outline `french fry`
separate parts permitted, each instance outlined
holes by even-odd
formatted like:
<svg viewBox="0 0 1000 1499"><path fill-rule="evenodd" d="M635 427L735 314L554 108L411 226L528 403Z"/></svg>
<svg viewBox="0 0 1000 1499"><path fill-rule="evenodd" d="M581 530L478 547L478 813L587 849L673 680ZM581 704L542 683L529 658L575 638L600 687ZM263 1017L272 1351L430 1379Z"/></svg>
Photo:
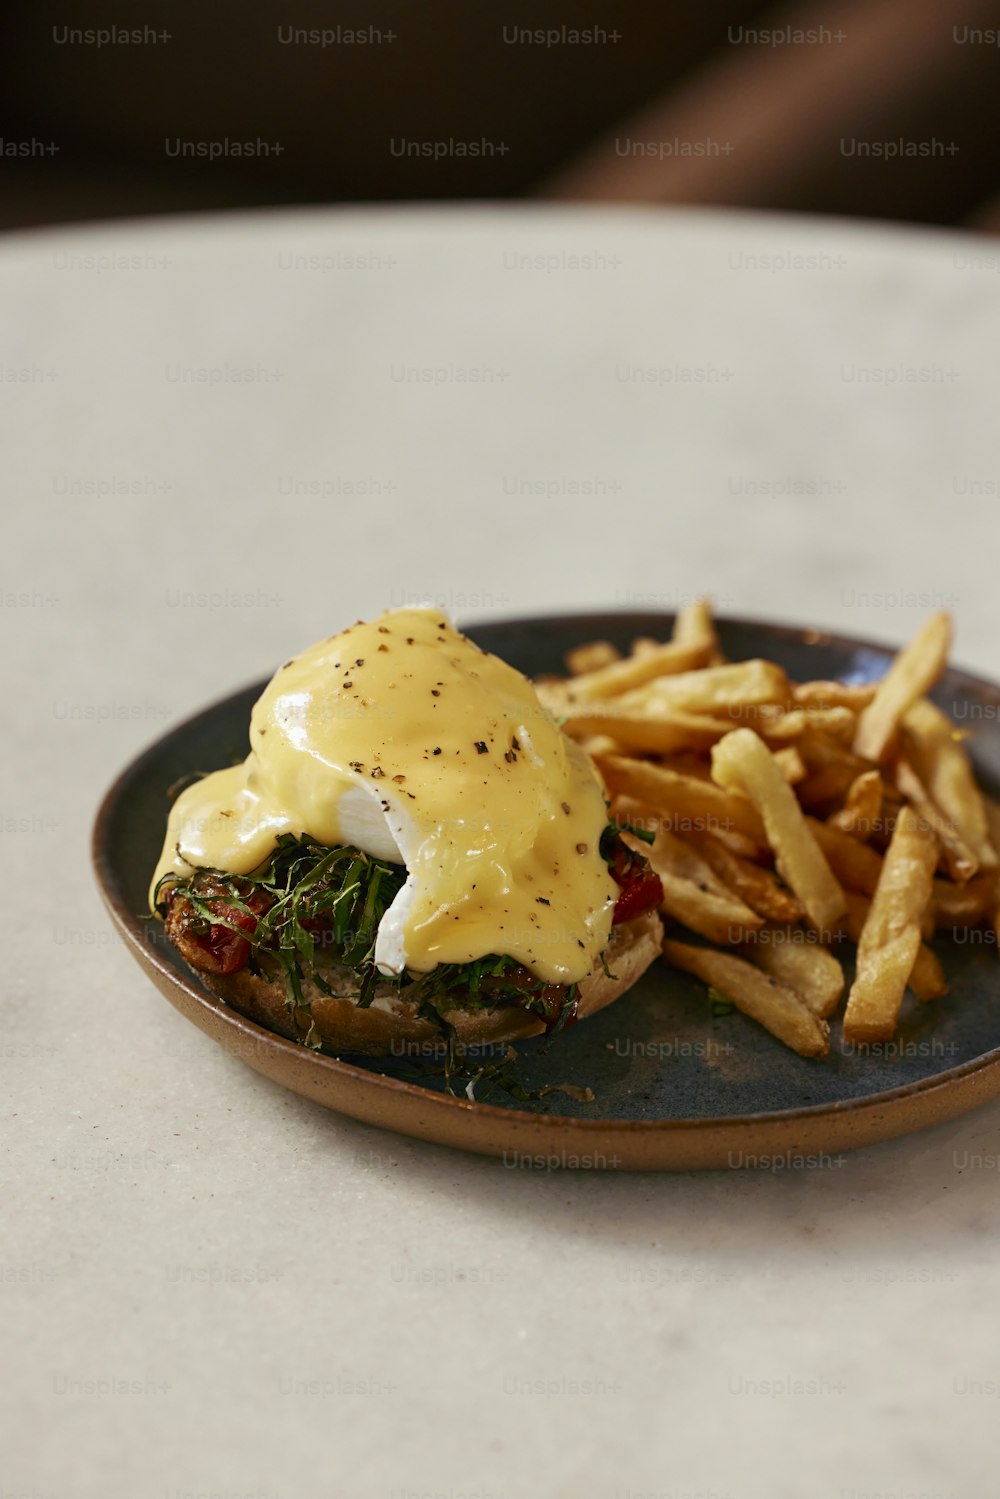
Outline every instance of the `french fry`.
<svg viewBox="0 0 1000 1499"><path fill-rule="evenodd" d="M991 873L985 873L977 876L963 885L957 885L942 879L935 879L933 883L933 903L937 929L942 930L980 925L990 918L996 904L998 894L996 877Z"/></svg>
<svg viewBox="0 0 1000 1499"><path fill-rule="evenodd" d="M874 893L881 874L883 859L875 850L843 831L811 817L806 817L807 824L837 878L843 886L870 895Z"/></svg>
<svg viewBox="0 0 1000 1499"><path fill-rule="evenodd" d="M871 905L859 938L856 975L848 999L843 1026L844 1040L861 1043L890 1039L894 1033L903 995L921 945L921 920L932 893L932 879L938 856L937 841L917 813L907 805L900 812Z"/></svg>
<svg viewBox="0 0 1000 1499"><path fill-rule="evenodd" d="M708 650L708 665L723 664L723 659L713 619L710 600L698 599L681 607L676 615L672 633L673 642L680 645L705 644Z"/></svg>
<svg viewBox="0 0 1000 1499"><path fill-rule="evenodd" d="M805 943L813 934L802 928L786 928L770 926L763 928L741 948L741 954L766 974L795 991L815 1014L824 1018L830 1016L836 1009L845 988L845 977L841 965L832 954L816 942Z"/></svg>
<svg viewBox="0 0 1000 1499"><path fill-rule="evenodd" d="M846 909L845 895L809 828L796 799L763 741L751 729L737 729L716 745L712 752L712 777L728 791L742 791L756 807L766 830L768 843L773 850L777 868L802 905L808 921L820 932L835 931Z"/></svg>
<svg viewBox="0 0 1000 1499"><path fill-rule="evenodd" d="M752 929L751 922L762 920L740 903L732 900L727 901L712 892L703 890L695 883L671 874L651 858L651 863L660 875L664 894L660 909L679 923L721 945L732 945L743 932Z"/></svg>
<svg viewBox="0 0 1000 1499"><path fill-rule="evenodd" d="M695 713L711 713L733 718L746 709L755 709L763 705L783 707L790 702L791 688L784 670L775 663L759 659L750 660L679 673L672 676L661 676L627 698L622 705L651 716L678 710Z"/></svg>
<svg viewBox="0 0 1000 1499"><path fill-rule="evenodd" d="M564 731L574 738L592 735L609 736L630 751L664 754L687 750L707 750L728 730L728 726L712 717L678 711L654 719L625 712L616 707L617 700L613 699L604 704L567 705L562 714Z"/></svg>
<svg viewBox="0 0 1000 1499"><path fill-rule="evenodd" d="M793 744L772 750L774 760L781 770L784 777L790 785L796 785L804 779L807 773L805 765L797 748Z"/></svg>
<svg viewBox="0 0 1000 1499"><path fill-rule="evenodd" d="M907 982L907 984L920 1003L927 1003L944 996L948 991L948 986L940 960L935 952L925 943L921 943Z"/></svg>
<svg viewBox="0 0 1000 1499"><path fill-rule="evenodd" d="M948 874L956 883L966 883L979 869L977 858L951 820L939 810L930 797L919 776L906 759L900 756L896 762L895 777L898 790L919 814L938 842Z"/></svg>
<svg viewBox="0 0 1000 1499"><path fill-rule="evenodd" d="M663 827L657 831L653 845L641 848L661 880L664 892L661 909L676 920L713 941L723 944L736 943L763 926L763 919L723 884L694 848Z"/></svg>
<svg viewBox="0 0 1000 1499"><path fill-rule="evenodd" d="M883 781L883 798L880 813L873 822L870 837L871 843L883 853L887 847L904 799L895 786Z"/></svg>
<svg viewBox="0 0 1000 1499"><path fill-rule="evenodd" d="M672 965L698 977L727 997L740 1010L758 1022L786 1045L805 1057L825 1056L829 1050L829 1028L826 1021L814 1013L795 991L776 981L742 958L708 948L695 947L668 938L663 944L663 954Z"/></svg>
<svg viewBox="0 0 1000 1499"><path fill-rule="evenodd" d="M957 830L964 843L970 848L980 868L986 870L1000 867L996 838L991 835L989 816L982 793L976 783L971 763L954 726L945 714L927 699L919 699L908 711L903 721L903 736L907 757L933 803Z"/></svg>
<svg viewBox="0 0 1000 1499"><path fill-rule="evenodd" d="M597 760L604 756L625 753L625 747L608 735L596 734L582 736L580 740L581 745L593 759Z"/></svg>
<svg viewBox="0 0 1000 1499"><path fill-rule="evenodd" d="M843 797L857 776L870 768L867 763L835 740L810 728L797 740L797 746L809 773L796 790L801 803L809 811L817 810Z"/></svg>
<svg viewBox="0 0 1000 1499"><path fill-rule="evenodd" d="M760 709L753 725L762 736L770 741L797 740L809 731L825 735L845 746L850 746L855 732L857 717L853 711L843 706L818 707L795 707L785 712L769 713L766 707Z"/></svg>
<svg viewBox="0 0 1000 1499"><path fill-rule="evenodd" d="M698 833L691 835L698 850L720 880L757 913L769 921L784 925L795 923L803 916L802 907L792 894L782 886L771 871L733 852L712 833Z"/></svg>
<svg viewBox="0 0 1000 1499"><path fill-rule="evenodd" d="M668 643L637 636L627 657L605 640L568 654L569 680L545 679L537 688L544 705L591 755L607 787L612 814L655 833L650 859L664 886L663 913L727 950L665 942L667 959L700 975L804 1055L821 1055L829 1047L827 1021L844 989L843 969L822 940L845 935L858 944L858 961L845 1016L846 1041L876 1041L892 1036L906 986L924 1003L948 991L941 961L928 943L936 931L990 924L1000 952L1000 805L978 787L960 729L925 695L943 671L952 628L948 614L934 615L892 662L881 682L790 681L781 667L763 659L726 663L707 600L680 608Z"/></svg>
<svg viewBox="0 0 1000 1499"><path fill-rule="evenodd" d="M794 703L812 707L844 707L858 713L870 703L877 687L874 683L850 684L833 681L815 680L793 686Z"/></svg>
<svg viewBox="0 0 1000 1499"><path fill-rule="evenodd" d="M714 783L687 776L647 762L620 756L610 756L600 760L600 769L608 788L614 793L632 796L664 816L666 825L680 832L695 830L722 831L732 830L745 835L758 847L767 846L763 823L752 803L744 796L724 791Z"/></svg>
<svg viewBox="0 0 1000 1499"><path fill-rule="evenodd" d="M711 783L710 761L705 754L689 750L668 753L660 757L658 763L663 767Z"/></svg>
<svg viewBox="0 0 1000 1499"><path fill-rule="evenodd" d="M830 825L850 835L867 841L880 816L883 801L884 785L881 775L876 769L859 774L848 788L842 808L828 819Z"/></svg>
<svg viewBox="0 0 1000 1499"><path fill-rule="evenodd" d="M798 742L798 747L808 767L814 771L833 766L848 771L850 780L871 767L867 762L838 740L820 732L811 723Z"/></svg>
<svg viewBox="0 0 1000 1499"><path fill-rule="evenodd" d="M919 948L906 985L921 1002L927 1002L944 996L949 991L940 961L936 953L923 942ZM848 909L845 925L848 937L856 944L860 938L871 904L868 898L855 891L847 891Z"/></svg>
<svg viewBox="0 0 1000 1499"><path fill-rule="evenodd" d="M663 643L651 637L637 637L631 642L630 655L635 656L649 655L659 651Z"/></svg>
<svg viewBox="0 0 1000 1499"><path fill-rule="evenodd" d="M565 659L567 669L574 677L595 672L621 659L621 651L608 641L596 641L578 647L568 652Z"/></svg>
<svg viewBox="0 0 1000 1499"><path fill-rule="evenodd" d="M672 633L672 638L675 643L690 644L694 642L701 642L712 637L715 633L709 600L702 598L687 603L678 610L675 617Z"/></svg>
<svg viewBox="0 0 1000 1499"><path fill-rule="evenodd" d="M857 975L851 989L843 1024L844 1040L853 1043L867 1043L889 1040L893 1037L904 992L921 944L919 925L913 924L882 943L867 954L863 967L859 964Z"/></svg>
<svg viewBox="0 0 1000 1499"><path fill-rule="evenodd" d="M830 764L818 769L810 770L805 778L796 787L798 798L804 810L818 813L843 798L856 776L849 766Z"/></svg>
<svg viewBox="0 0 1000 1499"><path fill-rule="evenodd" d="M655 718L626 713L616 706L618 700L609 700L606 704L564 705L561 713L563 729L573 738L612 737L626 750L671 756L688 752L705 752L731 729L731 725L721 718L675 710ZM786 744L775 748L775 757L789 782L795 784L807 777L806 767L795 745Z"/></svg>
<svg viewBox="0 0 1000 1499"><path fill-rule="evenodd" d="M617 660L576 676L565 686L569 702L597 701L620 697L658 679L668 678L668 674L698 675L696 668L706 666L710 644L706 641L689 644L669 643Z"/></svg>
<svg viewBox="0 0 1000 1499"><path fill-rule="evenodd" d="M691 815L684 811L674 813L657 810L630 795L612 794L611 814L620 821L628 821L655 835L662 828L675 833L691 843L704 833L706 825L711 828L711 836L737 857L749 863L762 854L763 842L752 839L730 827L726 827L703 815ZM714 790L719 789L709 782Z"/></svg>
<svg viewBox="0 0 1000 1499"><path fill-rule="evenodd" d="M871 701L859 716L853 747L855 753L873 762L882 762L895 738L902 718L939 678L945 668L952 635L951 617L943 612L934 615L923 625L909 645L898 653L878 687Z"/></svg>

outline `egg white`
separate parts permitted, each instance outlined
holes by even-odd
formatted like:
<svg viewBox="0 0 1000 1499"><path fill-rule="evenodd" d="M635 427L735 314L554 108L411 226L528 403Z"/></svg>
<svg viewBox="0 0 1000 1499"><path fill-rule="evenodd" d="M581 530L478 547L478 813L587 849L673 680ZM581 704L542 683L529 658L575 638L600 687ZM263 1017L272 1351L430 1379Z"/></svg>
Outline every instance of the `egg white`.
<svg viewBox="0 0 1000 1499"><path fill-rule="evenodd" d="M337 805L337 818L343 842L355 846L372 857L407 866L414 856L420 841L419 832L412 818L392 792L360 780L344 791ZM403 974L409 960L405 944L405 930L416 894L415 876L409 874L406 882L383 916L377 931L374 959L380 973L389 978Z"/></svg>

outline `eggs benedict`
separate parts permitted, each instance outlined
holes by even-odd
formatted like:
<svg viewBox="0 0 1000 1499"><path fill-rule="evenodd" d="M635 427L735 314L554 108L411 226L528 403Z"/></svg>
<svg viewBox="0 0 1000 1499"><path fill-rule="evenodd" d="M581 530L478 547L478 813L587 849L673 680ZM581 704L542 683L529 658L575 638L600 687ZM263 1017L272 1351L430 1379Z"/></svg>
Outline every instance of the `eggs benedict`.
<svg viewBox="0 0 1000 1499"><path fill-rule="evenodd" d="M172 808L149 899L176 948L210 988L251 1018L316 1048L378 1053L405 1043L504 1040L554 1029L608 1004L635 981L658 953L660 880L609 823L603 789L586 752L562 733L524 676L462 635L438 610L416 608L389 612L311 646L279 669L251 711L249 754L241 764L206 775L182 791Z"/></svg>

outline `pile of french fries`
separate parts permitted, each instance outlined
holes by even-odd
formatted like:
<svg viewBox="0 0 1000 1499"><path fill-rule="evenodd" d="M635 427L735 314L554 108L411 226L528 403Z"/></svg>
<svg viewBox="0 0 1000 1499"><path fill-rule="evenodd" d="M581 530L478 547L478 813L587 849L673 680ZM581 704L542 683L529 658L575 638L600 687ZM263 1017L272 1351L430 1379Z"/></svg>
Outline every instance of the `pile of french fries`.
<svg viewBox="0 0 1000 1499"><path fill-rule="evenodd" d="M843 1040L855 1049L892 1040L907 988L922 1003L947 992L942 966L929 942L938 932L983 925L986 938L1000 945L1000 807L979 790L958 727L926 696L946 667L952 624L947 613L931 617L878 683L792 682L780 665L761 659L730 663L723 658L708 602L699 601L680 610L670 642L637 639L626 657L607 642L594 642L569 653L566 678L537 683L543 702L592 755L618 818L655 835L646 853L664 884L665 960L698 977L803 1057L822 1057L830 1051L830 1025L847 987L837 950L846 939L856 944L855 974L843 1013Z"/></svg>

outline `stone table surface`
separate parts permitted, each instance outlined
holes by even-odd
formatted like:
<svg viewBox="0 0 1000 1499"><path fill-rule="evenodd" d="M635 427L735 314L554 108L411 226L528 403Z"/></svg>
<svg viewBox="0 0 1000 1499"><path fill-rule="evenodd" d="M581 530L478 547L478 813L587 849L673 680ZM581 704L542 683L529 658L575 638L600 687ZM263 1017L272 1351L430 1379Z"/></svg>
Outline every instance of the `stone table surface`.
<svg viewBox="0 0 1000 1499"><path fill-rule="evenodd" d="M667 609L707 592L720 610L903 642L932 608L955 610L957 663L997 675L1000 257L990 242L953 234L751 214L509 207L263 213L40 231L0 242L3 347L5 845L2 1234L3 1426L0 1496L267 1499L622 1499L979 1498L992 1490L997 1393L1000 1104L821 1169L669 1176L517 1170L350 1122L282 1091L220 1051L159 998L112 933L90 877L86 841L99 796L118 768L173 722L359 616L427 598L462 620L581 609Z"/></svg>

